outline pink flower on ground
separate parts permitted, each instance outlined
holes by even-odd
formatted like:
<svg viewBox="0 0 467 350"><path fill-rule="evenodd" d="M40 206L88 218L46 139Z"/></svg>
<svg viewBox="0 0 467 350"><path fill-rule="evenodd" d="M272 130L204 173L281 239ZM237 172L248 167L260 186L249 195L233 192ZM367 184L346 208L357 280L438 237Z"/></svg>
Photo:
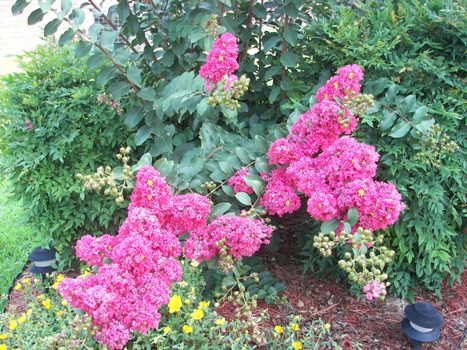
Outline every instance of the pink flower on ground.
<svg viewBox="0 0 467 350"><path fill-rule="evenodd" d="M379 281L375 280L363 286L363 291L367 300L371 301L378 298L383 297L386 295L386 288L385 284Z"/></svg>
<svg viewBox="0 0 467 350"><path fill-rule="evenodd" d="M25 121L25 125L28 130L31 131L33 128L33 126L29 119L26 119Z"/></svg>

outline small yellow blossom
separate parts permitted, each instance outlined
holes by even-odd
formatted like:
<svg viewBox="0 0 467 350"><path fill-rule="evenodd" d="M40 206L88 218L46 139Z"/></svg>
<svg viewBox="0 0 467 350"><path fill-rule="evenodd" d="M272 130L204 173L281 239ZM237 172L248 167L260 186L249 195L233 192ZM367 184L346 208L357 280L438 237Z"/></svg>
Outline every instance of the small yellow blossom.
<svg viewBox="0 0 467 350"><path fill-rule="evenodd" d="M11 320L9 323L8 327L11 331L12 330L16 329L18 324L16 320Z"/></svg>
<svg viewBox="0 0 467 350"><path fill-rule="evenodd" d="M61 303L61 305L66 307L68 304L69 303L65 300L62 300Z"/></svg>
<svg viewBox="0 0 467 350"><path fill-rule="evenodd" d="M26 313L28 317L29 316L32 314L32 309L28 309Z"/></svg>
<svg viewBox="0 0 467 350"><path fill-rule="evenodd" d="M292 344L293 349L296 350L300 350L304 349L302 347L302 343L299 341L294 341Z"/></svg>
<svg viewBox="0 0 467 350"><path fill-rule="evenodd" d="M209 307L210 303L210 301L206 302L205 301L201 301L198 306L198 308L203 309L207 309Z"/></svg>
<svg viewBox="0 0 467 350"><path fill-rule="evenodd" d="M291 325L291 329L295 332L299 331L299 325L295 323L292 323Z"/></svg>
<svg viewBox="0 0 467 350"><path fill-rule="evenodd" d="M62 314L66 313L62 310L60 310L56 313L57 317L60 317L64 315Z"/></svg>
<svg viewBox="0 0 467 350"><path fill-rule="evenodd" d="M15 284L14 289L19 291L20 290L22 289L22 284L18 282L18 283Z"/></svg>
<svg viewBox="0 0 467 350"><path fill-rule="evenodd" d="M324 328L327 332L331 327L332 326L328 323L327 322L324 326Z"/></svg>
<svg viewBox="0 0 467 350"><path fill-rule="evenodd" d="M7 350L7 346L4 344L0 344L0 350Z"/></svg>
<svg viewBox="0 0 467 350"><path fill-rule="evenodd" d="M21 281L26 285L28 285L32 282L30 282L30 278L25 278Z"/></svg>
<svg viewBox="0 0 467 350"><path fill-rule="evenodd" d="M195 309L191 315L191 317L195 320L199 320L203 318L204 316L204 311L201 309Z"/></svg>
<svg viewBox="0 0 467 350"><path fill-rule="evenodd" d="M200 263L198 261L194 260L193 259L190 263L191 266L196 268L197 267L198 267Z"/></svg>
<svg viewBox="0 0 467 350"><path fill-rule="evenodd" d="M4 333L3 333L1 334L0 335L0 340L4 340L8 338L8 334Z"/></svg>
<svg viewBox="0 0 467 350"><path fill-rule="evenodd" d="M172 331L172 329L168 326L164 327L163 330L164 334L170 334Z"/></svg>
<svg viewBox="0 0 467 350"><path fill-rule="evenodd" d="M221 319L217 319L214 323L219 326L221 326L225 324L225 319L223 318L219 318Z"/></svg>
<svg viewBox="0 0 467 350"><path fill-rule="evenodd" d="M47 299L41 302L41 303L44 307L45 309L50 310L51 306L51 300L49 299Z"/></svg>
<svg viewBox="0 0 467 350"><path fill-rule="evenodd" d="M196 290L193 286L190 288L190 293L193 294L195 294Z"/></svg>
<svg viewBox="0 0 467 350"><path fill-rule="evenodd" d="M39 300L39 301L43 299L44 297L45 299L45 294L41 294L37 296L37 300Z"/></svg>
<svg viewBox="0 0 467 350"><path fill-rule="evenodd" d="M158 343L161 338L161 336L157 335L159 336L155 336L154 338L154 342L153 340L154 344Z"/></svg>
<svg viewBox="0 0 467 350"><path fill-rule="evenodd" d="M91 272L90 271L86 271L79 276L81 277L85 277L91 274Z"/></svg>
<svg viewBox="0 0 467 350"><path fill-rule="evenodd" d="M188 298L184 300L184 303L188 305L192 303L191 302Z"/></svg>
<svg viewBox="0 0 467 350"><path fill-rule="evenodd" d="M56 282L60 283L65 277L63 274L59 274L56 279Z"/></svg>
<svg viewBox="0 0 467 350"><path fill-rule="evenodd" d="M57 290L59 283L57 282L55 282L52 286L53 289Z"/></svg>
<svg viewBox="0 0 467 350"><path fill-rule="evenodd" d="M192 333L193 329L191 326L185 325L183 327L183 332L187 334Z"/></svg>
<svg viewBox="0 0 467 350"><path fill-rule="evenodd" d="M26 322L27 318L26 314L25 313L21 313L23 314L17 319L19 320L17 320L19 324L21 324L25 322Z"/></svg>
<svg viewBox="0 0 467 350"><path fill-rule="evenodd" d="M169 303L168 304L169 309L169 313L175 313L179 312L182 306L182 301L180 296L178 295L173 295L170 299Z"/></svg>
<svg viewBox="0 0 467 350"><path fill-rule="evenodd" d="M187 286L187 282L186 281L183 281L179 282L179 285L183 288L185 288Z"/></svg>
<svg viewBox="0 0 467 350"><path fill-rule="evenodd" d="M282 326L278 325L274 327L274 330L275 332L280 334L284 332L284 330Z"/></svg>

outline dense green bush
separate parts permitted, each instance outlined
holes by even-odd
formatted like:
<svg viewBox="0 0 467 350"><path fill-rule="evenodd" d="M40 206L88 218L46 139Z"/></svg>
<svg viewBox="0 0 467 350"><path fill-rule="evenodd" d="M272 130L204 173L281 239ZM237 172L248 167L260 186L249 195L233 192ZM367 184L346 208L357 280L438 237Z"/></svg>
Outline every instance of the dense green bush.
<svg viewBox="0 0 467 350"><path fill-rule="evenodd" d="M71 251L73 240L85 233L97 234L103 231L112 230L111 226L119 223L123 213L115 203L100 196L85 192L81 182L75 179L76 173L95 168L104 163L113 163L114 154L120 144L125 144L129 134L117 112L106 105L98 105L97 98L101 92L93 78L94 73L86 69L85 63L75 58L72 48L60 49L52 45L43 47L24 55L19 62L23 72L3 77L0 91L1 169L11 181L16 198L21 199L35 233L42 236L45 242L54 245L65 254Z"/></svg>
<svg viewBox="0 0 467 350"><path fill-rule="evenodd" d="M391 278L393 292L411 297L411 288L420 285L439 292L443 279L449 275L456 281L463 271L467 252L467 241L462 230L465 225L465 144L466 136L465 119L465 75L466 71L465 46L467 35L465 8L455 1L400 1L396 3L387 1L360 1L353 6L334 6L331 12L308 26L302 45L307 53L302 64L312 81L317 79L323 70L336 68L349 63L357 63L365 69L366 76L364 89L377 96L377 107L361 121L358 137L368 143L375 145L382 156L379 178L394 181L403 195L407 208L397 224L389 228L390 242L397 254ZM455 142L461 149L454 152L449 150L451 141Z"/></svg>

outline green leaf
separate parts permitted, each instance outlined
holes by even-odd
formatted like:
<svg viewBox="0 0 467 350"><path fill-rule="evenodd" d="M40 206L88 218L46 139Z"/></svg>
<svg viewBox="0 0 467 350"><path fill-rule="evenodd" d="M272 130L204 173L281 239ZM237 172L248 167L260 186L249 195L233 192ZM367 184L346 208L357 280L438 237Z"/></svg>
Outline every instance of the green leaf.
<svg viewBox="0 0 467 350"><path fill-rule="evenodd" d="M246 184L251 187L257 196L260 197L262 194L264 190L265 185L264 182L261 177L260 177L256 175L247 175L243 177L245 181Z"/></svg>
<svg viewBox="0 0 467 350"><path fill-rule="evenodd" d="M274 36L264 42L263 49L266 53L268 51L277 44L280 38L279 36Z"/></svg>
<svg viewBox="0 0 467 350"><path fill-rule="evenodd" d="M275 102L277 99L279 95L281 90L279 86L276 86L272 88L268 99L271 104Z"/></svg>
<svg viewBox="0 0 467 350"><path fill-rule="evenodd" d="M147 87L143 87L137 94L137 96L144 100L149 101L156 101L156 93L154 89L155 88Z"/></svg>
<svg viewBox="0 0 467 350"><path fill-rule="evenodd" d="M72 25L72 28L76 31L78 30L80 26L84 23L85 17L84 11L83 10L78 8L79 9L73 9L73 10L69 17Z"/></svg>
<svg viewBox="0 0 467 350"><path fill-rule="evenodd" d="M128 82L124 81L115 81L117 82L112 82L109 86L107 90L111 94L116 98L119 98L126 95L129 91L131 86Z"/></svg>
<svg viewBox="0 0 467 350"><path fill-rule="evenodd" d="M102 68L96 78L96 82L101 85L103 86L108 83L111 79L118 75L118 73L117 69L113 66L107 66Z"/></svg>
<svg viewBox="0 0 467 350"><path fill-rule="evenodd" d="M152 157L150 153L147 153L143 154L137 163L131 167L131 169L132 173L136 173L142 166L148 165L152 165Z"/></svg>
<svg viewBox="0 0 467 350"><path fill-rule="evenodd" d="M396 102L396 95L399 90L399 87L397 86L398 85L392 84L388 89L385 95L385 98L387 102L391 104Z"/></svg>
<svg viewBox="0 0 467 350"><path fill-rule="evenodd" d="M393 125L397 118L397 115L393 112L387 109L384 109L383 112L383 117L381 120L380 124L380 128L383 130L389 129Z"/></svg>
<svg viewBox="0 0 467 350"><path fill-rule="evenodd" d="M99 41L102 47L108 50L113 50L115 41L119 35L120 34L116 31L111 30L113 31L103 31L101 34Z"/></svg>
<svg viewBox="0 0 467 350"><path fill-rule="evenodd" d="M332 231L334 231L339 227L341 223L340 221L335 219L331 219L331 220L324 222L321 224L320 231L324 234L328 234Z"/></svg>
<svg viewBox="0 0 467 350"><path fill-rule="evenodd" d="M231 203L226 202L222 202L222 203L217 204L211 208L210 215L210 216L215 218L216 217L221 215L227 212L231 207Z"/></svg>
<svg viewBox="0 0 467 350"><path fill-rule="evenodd" d="M87 55L91 51L92 47L92 43L84 41L80 41L75 50L75 55L79 58L81 58Z"/></svg>
<svg viewBox="0 0 467 350"><path fill-rule="evenodd" d="M390 137L397 138L401 138L405 136L410 130L411 126L404 120L400 120L391 130L391 131L389 134Z"/></svg>
<svg viewBox="0 0 467 350"><path fill-rule="evenodd" d="M136 66L132 66L128 68L126 73L130 81L132 81L136 86L140 87L142 82L142 78L141 77L142 71L138 68Z"/></svg>
<svg viewBox="0 0 467 350"><path fill-rule="evenodd" d="M89 70L92 70L103 65L105 62L105 58L101 52L97 52L89 57L87 62L87 66Z"/></svg>
<svg viewBox="0 0 467 350"><path fill-rule="evenodd" d="M39 0L39 5L42 11L42 12L46 13L51 9L52 5L52 3L56 0L41 0L40 2Z"/></svg>
<svg viewBox="0 0 467 350"><path fill-rule="evenodd" d="M402 102L401 102L399 106L398 106L402 114L406 114L413 111L414 106L415 108L416 102L416 98L414 95L410 95L406 97L405 98Z"/></svg>
<svg viewBox="0 0 467 350"><path fill-rule="evenodd" d="M130 10L127 0L120 0L117 6L117 13L121 21L123 21L129 16Z"/></svg>
<svg viewBox="0 0 467 350"><path fill-rule="evenodd" d="M266 19L267 13L266 9L263 4L257 3L253 6L252 11L254 16L260 19Z"/></svg>
<svg viewBox="0 0 467 350"><path fill-rule="evenodd" d="M59 39L58 44L59 42L59 46L63 46L69 42L73 39L75 35L75 31L73 29L69 28L68 30L63 33L62 34Z"/></svg>
<svg viewBox="0 0 467 350"><path fill-rule="evenodd" d="M284 32L284 36L287 42L292 45L295 45L296 42L298 37L298 33L296 29L292 27L288 27Z"/></svg>
<svg viewBox="0 0 467 350"><path fill-rule="evenodd" d="M413 118L413 122L415 125L422 122L425 118L427 114L427 108L426 106L422 106L418 108L417 108L414 114Z"/></svg>
<svg viewBox="0 0 467 350"><path fill-rule="evenodd" d="M297 62L297 57L295 53L289 51L285 53L281 56L280 61L282 65L288 68L292 68L296 66Z"/></svg>
<svg viewBox="0 0 467 350"><path fill-rule="evenodd" d="M11 11L13 15L17 15L21 13L31 2L31 0L17 0L14 4L11 9Z"/></svg>
<svg viewBox="0 0 467 350"><path fill-rule="evenodd" d="M30 13L27 20L28 25L33 25L41 21L45 15L45 13L43 13L42 9L39 8Z"/></svg>
<svg viewBox="0 0 467 350"><path fill-rule="evenodd" d="M135 144L138 146L142 145L150 136L151 134L151 127L147 125L145 125L138 129L138 130L135 136Z"/></svg>
<svg viewBox="0 0 467 350"><path fill-rule="evenodd" d="M70 0L61 0L61 10L59 14L62 18L71 12L72 8L72 1Z"/></svg>
<svg viewBox="0 0 467 350"><path fill-rule="evenodd" d="M235 150L236 154L242 163L246 164L250 162L250 158L248 153L246 149L238 146Z"/></svg>
<svg viewBox="0 0 467 350"><path fill-rule="evenodd" d="M47 36L53 35L58 29L61 23L61 20L57 18L55 19L54 19L48 23L46 25L44 28L44 35Z"/></svg>
<svg viewBox="0 0 467 350"><path fill-rule="evenodd" d="M101 24L99 23L95 23L91 25L88 30L88 35L91 41L93 42L97 42L99 37L99 35L104 28L105 27Z"/></svg>
<svg viewBox="0 0 467 350"><path fill-rule="evenodd" d="M351 226L349 222L344 222L344 231L348 234L352 233L351 232Z"/></svg>
<svg viewBox="0 0 467 350"><path fill-rule="evenodd" d="M174 162L173 161L169 161L165 158L161 158L155 162L154 167L160 172L161 176L166 177L169 175L172 170L174 166Z"/></svg>
<svg viewBox="0 0 467 350"><path fill-rule="evenodd" d="M353 226L357 223L359 217L358 212L355 208L352 208L348 210L347 215L347 220L350 225Z"/></svg>
<svg viewBox="0 0 467 350"><path fill-rule="evenodd" d="M132 107L127 114L124 121L125 123L130 129L135 127L142 120L144 116L144 114L142 110L142 107L136 106L132 106Z"/></svg>
<svg viewBox="0 0 467 350"><path fill-rule="evenodd" d="M252 202L250 197L247 193L243 192L239 192L235 194L236 199L242 204L247 206L251 206Z"/></svg>
<svg viewBox="0 0 467 350"><path fill-rule="evenodd" d="M425 132L429 130L435 123L435 119L432 118L432 119L422 121L422 122L416 125L415 126L416 129L421 132Z"/></svg>

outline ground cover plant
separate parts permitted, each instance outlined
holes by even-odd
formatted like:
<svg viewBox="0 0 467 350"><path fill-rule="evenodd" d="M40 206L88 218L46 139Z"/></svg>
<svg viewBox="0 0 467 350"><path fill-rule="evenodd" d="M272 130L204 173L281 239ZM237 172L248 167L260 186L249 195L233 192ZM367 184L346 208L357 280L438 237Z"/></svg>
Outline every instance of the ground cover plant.
<svg viewBox="0 0 467 350"><path fill-rule="evenodd" d="M298 318L276 322L271 333L253 327L268 316L256 312L259 302L280 303L284 285L258 268L252 256L263 246L278 250L275 223L306 205L306 231L297 241L305 244L294 252L308 258L306 269L318 262L340 268L353 293L372 301L385 299L390 282L401 293L406 293L399 276L408 276L391 265L407 255L390 226L400 231L399 216L417 204L407 201L408 185L398 180L389 158L398 154L382 145L399 143L410 131L411 143L420 158L434 147L441 149L421 164L420 174L426 175L428 167L439 168L448 155L457 159L458 146L441 131L425 107L386 78L364 82L364 70L355 61L330 70L334 75L320 68L319 72L310 68L315 58L306 43L316 9L307 1L223 1L119 2L104 12L93 0L74 8L71 1L65 0L58 4L42 1L29 18L29 23L38 23L48 11L57 16L43 28L46 35L54 34L61 25L68 27L58 40L61 45L79 38L74 50L78 57L88 56L87 66L107 92L94 100L120 122L111 125L120 128L123 120L132 139L124 138L106 125L96 126L99 134L109 131L109 144L102 145L104 157L71 169L67 176L80 195L77 201L95 206L104 213L89 217L89 227L71 230L71 236L51 236L64 253L75 245L76 257L88 265L86 274L57 280L53 285L71 306L87 314L95 330L94 339L104 347L115 349L150 347L152 342L161 347L213 348L218 334L230 335L239 349L253 347L280 348L285 343L292 349L319 348L329 326L305 323L301 332ZM101 13L106 25L95 23L87 30L80 27L87 8ZM234 320L218 317L217 311L225 301L236 308ZM36 121L23 120L22 135L34 136ZM105 231L92 226L95 218L116 224ZM12 10L19 13L30 2L18 0ZM62 253L60 269L71 259ZM196 282L188 280L192 269L196 269ZM323 13L332 15L335 8L322 7ZM329 339L328 347L339 346ZM9 159L19 161L18 153Z"/></svg>

